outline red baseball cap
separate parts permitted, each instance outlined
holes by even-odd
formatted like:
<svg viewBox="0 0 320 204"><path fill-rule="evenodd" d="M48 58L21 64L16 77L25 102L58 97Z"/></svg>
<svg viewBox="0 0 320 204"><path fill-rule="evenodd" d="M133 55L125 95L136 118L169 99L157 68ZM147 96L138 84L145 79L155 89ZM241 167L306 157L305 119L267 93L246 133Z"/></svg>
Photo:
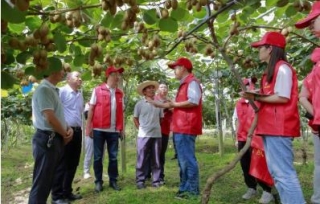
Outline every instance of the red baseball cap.
<svg viewBox="0 0 320 204"><path fill-rule="evenodd" d="M182 66L189 70L192 70L193 67L191 61L188 59L184 57L181 57L177 59L174 63L170 63L168 64L169 68L174 69L175 69L176 66Z"/></svg>
<svg viewBox="0 0 320 204"><path fill-rule="evenodd" d="M111 66L107 68L105 72L105 76L107 77L112 73L116 72L121 73L125 70L122 68L117 69L116 67L112 66Z"/></svg>
<svg viewBox="0 0 320 204"><path fill-rule="evenodd" d="M281 33L277 32L267 32L262 38L260 41L255 42L250 45L255 48L258 47L265 45L271 45L276 46L281 48L285 48L286 44L286 42L285 38Z"/></svg>
<svg viewBox="0 0 320 204"><path fill-rule="evenodd" d="M314 3L312 7L310 12L307 17L297 22L295 25L296 28L301 29L309 26L312 20L316 18L320 15L320 1L318 1Z"/></svg>

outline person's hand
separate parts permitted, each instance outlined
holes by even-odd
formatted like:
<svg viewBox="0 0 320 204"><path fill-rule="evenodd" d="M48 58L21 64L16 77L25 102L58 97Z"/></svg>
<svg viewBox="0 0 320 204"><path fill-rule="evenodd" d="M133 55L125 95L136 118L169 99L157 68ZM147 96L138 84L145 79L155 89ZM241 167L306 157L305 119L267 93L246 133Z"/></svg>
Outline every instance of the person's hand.
<svg viewBox="0 0 320 204"><path fill-rule="evenodd" d="M73 136L74 133L72 128L68 127L66 136L63 138L65 146L67 144L72 140Z"/></svg>
<svg viewBox="0 0 320 204"><path fill-rule="evenodd" d="M120 131L119 136L119 137L122 142L125 137L125 135L124 131Z"/></svg>
<svg viewBox="0 0 320 204"><path fill-rule="evenodd" d="M85 131L85 135L90 137L93 138L93 135L91 123L90 125L87 125Z"/></svg>
<svg viewBox="0 0 320 204"><path fill-rule="evenodd" d="M254 100L254 93L244 92L240 92L240 96L245 99L250 100Z"/></svg>

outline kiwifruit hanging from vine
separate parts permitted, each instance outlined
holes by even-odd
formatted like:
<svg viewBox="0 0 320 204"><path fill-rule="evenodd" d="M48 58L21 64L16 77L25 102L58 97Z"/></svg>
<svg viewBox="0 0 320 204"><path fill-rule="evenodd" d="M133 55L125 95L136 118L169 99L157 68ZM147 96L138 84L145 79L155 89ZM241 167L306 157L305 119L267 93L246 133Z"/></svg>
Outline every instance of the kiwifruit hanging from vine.
<svg viewBox="0 0 320 204"><path fill-rule="evenodd" d="M178 1L176 0L171 0L171 5L173 10L176 10L178 7Z"/></svg>
<svg viewBox="0 0 320 204"><path fill-rule="evenodd" d="M169 14L168 10L166 9L162 9L161 12L161 18L163 19L168 18Z"/></svg>
<svg viewBox="0 0 320 204"><path fill-rule="evenodd" d="M19 48L19 44L20 42L18 38L14 37L12 37L11 39L10 37L8 44L9 42L9 46L14 49L18 49Z"/></svg>
<svg viewBox="0 0 320 204"><path fill-rule="evenodd" d="M5 33L7 30L8 22L2 19L1 20L1 33Z"/></svg>
<svg viewBox="0 0 320 204"><path fill-rule="evenodd" d="M199 12L201 11L202 7L201 3L199 2L197 2L196 7L196 11Z"/></svg>
<svg viewBox="0 0 320 204"><path fill-rule="evenodd" d="M171 0L166 0L165 4L165 8L168 9L170 9L172 5L171 4Z"/></svg>
<svg viewBox="0 0 320 204"><path fill-rule="evenodd" d="M29 0L16 0L15 2L15 6L16 6L18 10L23 11L25 11L29 9Z"/></svg>
<svg viewBox="0 0 320 204"><path fill-rule="evenodd" d="M49 28L47 24L45 22L39 29L40 38L41 37L47 36L49 32Z"/></svg>

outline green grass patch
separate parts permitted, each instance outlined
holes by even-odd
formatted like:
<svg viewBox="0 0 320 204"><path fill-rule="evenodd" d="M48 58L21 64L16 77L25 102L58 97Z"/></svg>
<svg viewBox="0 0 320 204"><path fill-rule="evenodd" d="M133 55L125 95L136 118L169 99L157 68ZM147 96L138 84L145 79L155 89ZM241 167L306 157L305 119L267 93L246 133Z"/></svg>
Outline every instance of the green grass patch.
<svg viewBox="0 0 320 204"><path fill-rule="evenodd" d="M104 190L98 194L94 192L94 178L83 180L83 157L78 168L73 187L75 191L81 193L84 198L73 203L85 204L89 203L96 204L162 204L166 203L175 204L184 203L188 204L195 203L200 203L200 196L198 200L183 201L175 199L175 194L178 190L179 180L179 170L177 160L170 160L173 156L173 146L171 140L170 141L166 157L165 176L166 184L158 189L152 188L150 180L146 182L147 188L142 190L137 190L135 183L135 170L136 156L135 137L128 137L126 154L127 158L126 166L127 170L125 173L121 171L121 159L119 153L119 166L120 174L118 183L122 187L123 191L117 192L108 187L108 178L104 176ZM1 199L2 203L12 202L16 198L16 193L31 186L32 179L31 176L33 168L32 150L31 145L23 145L6 152L2 152L2 170L1 174L2 178L2 195ZM237 152L233 139L227 138L224 142L224 155L220 157L218 145L218 138L211 136L202 136L197 139L196 146L196 155L198 160L200 175L200 190L202 191L208 177L214 173L220 170L233 160ZM242 200L241 196L245 193L246 189L243 179L241 169L239 163L233 170L217 180L213 187L209 203L218 204L244 203L249 204L258 203L262 190L258 187L259 194L256 198L249 201ZM304 141L299 139L294 141L295 152L297 165L296 167L306 200L310 200L312 192L313 156L313 144L307 141L307 163L302 166L301 148ZM107 159L104 160L104 174L106 176ZM28 197L28 192L23 196ZM93 171L91 168L91 173L93 176Z"/></svg>

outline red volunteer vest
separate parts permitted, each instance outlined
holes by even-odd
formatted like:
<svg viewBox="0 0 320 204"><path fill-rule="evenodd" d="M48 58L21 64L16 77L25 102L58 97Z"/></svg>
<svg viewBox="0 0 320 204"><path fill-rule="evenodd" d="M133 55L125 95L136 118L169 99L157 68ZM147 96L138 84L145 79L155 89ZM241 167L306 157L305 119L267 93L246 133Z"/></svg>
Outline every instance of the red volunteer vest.
<svg viewBox="0 0 320 204"><path fill-rule="evenodd" d="M237 141L246 141L247 137L248 131L251 125L255 114L253 109L250 105L250 104L245 101L246 100L242 98L238 100L236 104L236 109L238 120Z"/></svg>
<svg viewBox="0 0 320 204"><path fill-rule="evenodd" d="M279 136L296 137L300 136L300 124L298 108L297 104L298 102L298 83L296 73L289 63L281 60L277 62L274 72L274 76L270 84L266 81L266 74L263 75L261 82L261 90L262 94L273 95L277 75L281 64L287 64L292 71L292 84L290 100L287 103L281 104L265 103L261 103L260 110L258 113L258 119L259 121L256 128L256 134L261 135L272 135Z"/></svg>
<svg viewBox="0 0 320 204"><path fill-rule="evenodd" d="M304 87L308 90L309 94L310 94L308 99L311 104L312 104L313 92L314 92L313 87L313 78L312 73L313 72L309 73L306 77L303 82ZM308 124L311 128L314 133L315 133L319 130L318 129L316 125L313 125L313 120L309 120Z"/></svg>
<svg viewBox="0 0 320 204"><path fill-rule="evenodd" d="M173 112L172 127L172 131L176 133L189 134L194 135L198 135L202 134L202 96L200 99L199 105L194 107L188 108L174 108ZM193 74L189 74L184 81L180 86L178 90L176 98L176 102L188 101L187 93L189 84L193 81L196 81L200 85L199 80L195 78ZM202 91L201 89L201 93L202 95Z"/></svg>
<svg viewBox="0 0 320 204"><path fill-rule="evenodd" d="M161 133L165 135L169 136L171 128L172 116L172 111L167 109L165 109L163 110L164 114L164 118L162 120L161 125L160 123L161 127ZM155 100L157 100L161 101L160 95L159 97L158 94L155 98ZM165 100L164 102L166 102Z"/></svg>
<svg viewBox="0 0 320 204"><path fill-rule="evenodd" d="M107 88L105 83L103 83L103 84L95 88L96 100L96 104L93 113L93 120L92 122L93 128L103 128L107 129L110 128L111 122L111 99L110 90ZM120 89L116 88L115 96L116 98L116 130L121 131L123 130L123 93Z"/></svg>
<svg viewBox="0 0 320 204"><path fill-rule="evenodd" d="M311 56L311 60L316 63L313 68L312 73L313 90L312 97L312 103L314 111L314 114L313 125L320 125L320 48L316 48L313 52Z"/></svg>

